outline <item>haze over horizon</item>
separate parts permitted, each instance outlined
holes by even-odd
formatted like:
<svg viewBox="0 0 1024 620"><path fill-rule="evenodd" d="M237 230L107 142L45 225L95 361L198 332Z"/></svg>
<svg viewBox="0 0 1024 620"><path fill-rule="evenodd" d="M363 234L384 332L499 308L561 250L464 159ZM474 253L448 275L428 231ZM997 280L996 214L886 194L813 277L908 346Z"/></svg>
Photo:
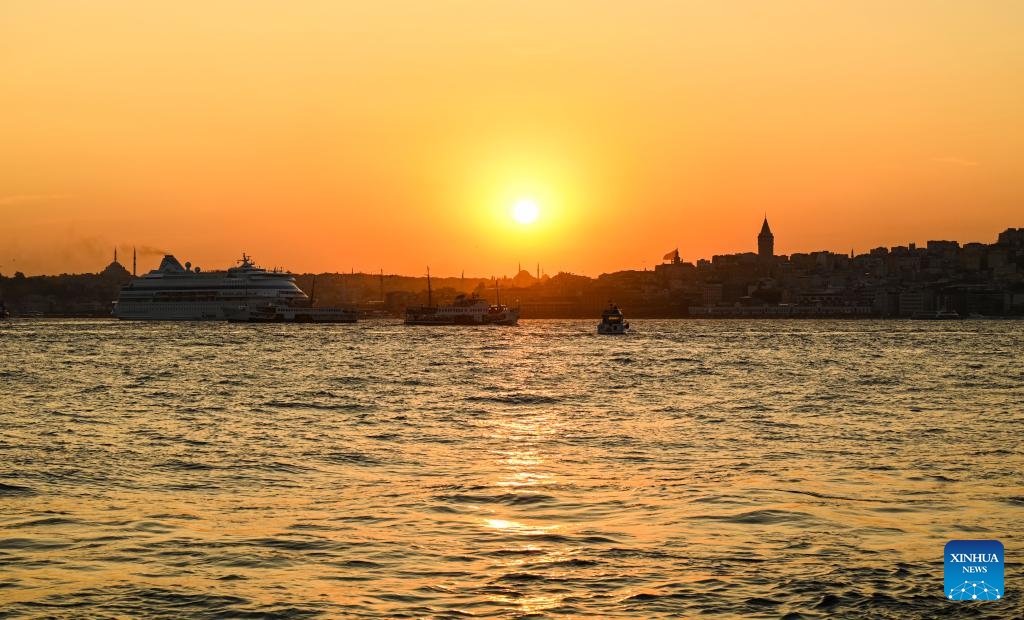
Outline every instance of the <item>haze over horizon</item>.
<svg viewBox="0 0 1024 620"><path fill-rule="evenodd" d="M820 250L843 252L938 239L990 242L1006 227L1022 226L1024 110L1024 4L1009 2L939 5L931 2L775 3L642 2L624 6L581 2L506 4L447 0L424 4L394 0L368 4L243 2L143 4L111 0L88 3L13 0L0 7L0 172L0 274L96 271L109 262L113 247L140 247L139 272L154 268L164 250L209 269L229 267L244 249L265 266L281 265L295 272L355 271L439 275L512 275L516 265L590 275L652 266L677 246L685 260L753 250L762 218L767 212L779 254ZM536 222L512 213L523 200L537 204Z"/></svg>
<svg viewBox="0 0 1024 620"><path fill-rule="evenodd" d="M349 273L376 275L381 272L386 276L415 277L425 277L428 270L431 276L438 279L463 277L472 279L514 277L520 271L525 271L532 276L540 269L544 276L553 276L563 272L592 277L621 271L653 269L655 265L670 261L662 259L645 260L643 265L625 265L596 273L582 273L559 269L549 269L539 262L530 263L522 261L491 273L483 273L470 267L453 272L439 272L428 265L422 266L418 271L414 268L408 272L390 272L380 267L376 269L352 266L348 268L324 269L315 267L300 270L290 268L287 261L270 263L260 260L258 256L244 250L222 263L205 264L192 261L188 256L180 255L170 250L163 250L150 246L132 246L128 244L113 244L103 249L97 239L82 240L78 254L82 257L95 257L94 264L79 271L27 272L18 266L16 261L10 263L15 269L4 271L4 263L0 261L0 276L10 277L18 271L28 276L41 275L57 275L79 273L97 273L110 264L115 250L119 264L132 271L133 249L136 253L138 276L157 268L164 254L174 255L183 264L187 261L207 271L218 270L222 271L237 264L243 251L259 266L270 269L282 269L296 274ZM684 255L680 252L682 262L696 263L700 259L711 259L713 255L695 257ZM980 242L988 244L995 242L995 233L992 239L975 240L943 239L957 241L961 243ZM738 249L734 252L716 252L713 254L756 253L755 249ZM797 249L784 255L826 250L820 247L816 250L808 249ZM880 246L876 245L855 251L860 254ZM924 247L926 240L909 242ZM907 245L907 241L897 245Z"/></svg>

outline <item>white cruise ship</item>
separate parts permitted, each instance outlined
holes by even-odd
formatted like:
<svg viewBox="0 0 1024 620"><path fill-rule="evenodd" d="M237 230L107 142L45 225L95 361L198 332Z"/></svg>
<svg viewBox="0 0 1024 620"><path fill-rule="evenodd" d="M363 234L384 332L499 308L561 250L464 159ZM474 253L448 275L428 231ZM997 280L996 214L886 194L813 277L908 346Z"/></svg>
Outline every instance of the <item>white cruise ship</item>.
<svg viewBox="0 0 1024 620"><path fill-rule="evenodd" d="M306 294L296 285L292 274L278 270L268 271L257 266L244 254L238 265L225 271L203 272L186 261L184 266L172 255L165 255L159 267L123 287L112 312L116 318L132 320L226 320L237 314L240 308L271 307L310 307L311 303Z"/></svg>

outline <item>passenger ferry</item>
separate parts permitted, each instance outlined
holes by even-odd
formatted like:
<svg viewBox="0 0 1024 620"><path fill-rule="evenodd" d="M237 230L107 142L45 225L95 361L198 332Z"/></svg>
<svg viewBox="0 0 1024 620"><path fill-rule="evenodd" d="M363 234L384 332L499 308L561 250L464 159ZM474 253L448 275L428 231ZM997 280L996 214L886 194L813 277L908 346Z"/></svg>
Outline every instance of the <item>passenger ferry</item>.
<svg viewBox="0 0 1024 620"><path fill-rule="evenodd" d="M130 320L256 320L268 317L272 320L292 321L313 320L313 315L323 315L325 310L335 317L345 310L313 308L310 298L296 285L293 274L279 270L267 270L259 267L244 253L238 265L225 271L205 272L187 262L183 265L172 255L165 255L158 268L132 281L123 287L112 311L114 317ZM346 318L356 319L353 313L347 313Z"/></svg>
<svg viewBox="0 0 1024 620"><path fill-rule="evenodd" d="M475 294L468 296L459 294L452 304L436 306L431 305L408 308L406 312L405 324L410 325L517 325L520 310L511 308L503 304L490 304L484 299Z"/></svg>
<svg viewBox="0 0 1024 620"><path fill-rule="evenodd" d="M464 294L459 294L451 304L436 306L432 304L432 295L429 272L427 278L428 290L428 304L424 306L406 308L405 325L504 325L513 326L517 324L520 312L519 308L512 308L500 303L500 296L494 305L474 293L468 296Z"/></svg>

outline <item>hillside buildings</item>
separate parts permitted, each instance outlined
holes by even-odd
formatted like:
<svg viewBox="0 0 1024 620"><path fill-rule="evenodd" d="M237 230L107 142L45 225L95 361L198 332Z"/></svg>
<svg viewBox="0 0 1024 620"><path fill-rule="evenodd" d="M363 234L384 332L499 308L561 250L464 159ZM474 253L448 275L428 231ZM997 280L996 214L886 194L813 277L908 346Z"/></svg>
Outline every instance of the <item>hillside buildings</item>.
<svg viewBox="0 0 1024 620"><path fill-rule="evenodd" d="M636 317L906 317L935 311L954 311L963 316L1024 316L1024 228L1010 228L998 234L994 243L961 243L935 239L921 246L878 247L861 254L824 251L775 255L774 235L766 217L756 238L756 252L720 255L690 263L682 260L677 249L667 254L653 270L623 270L593 278L572 274L542 275L538 266L536 276L522 269L512 278L433 278L433 302L446 304L458 294L474 292L490 300L521 304L523 318L594 318L612 300ZM0 298L12 314L83 315L106 316L120 286L132 276L116 259L101 274L73 276L0 277ZM370 316L401 316L406 306L426 303L426 278L394 275L353 273L297 275L296 283L308 293L316 285L316 298L321 304L359 307Z"/></svg>
<svg viewBox="0 0 1024 620"><path fill-rule="evenodd" d="M758 253L714 256L711 261L698 261L690 278L685 271L665 264L656 268L667 290L675 290L689 300L688 316L861 316L906 317L936 311L954 311L963 316L1024 315L1024 229L1011 228L999 234L994 244L934 240L919 248L915 243L890 248L880 247L859 255L823 251L774 256L774 236L765 218L757 238Z"/></svg>

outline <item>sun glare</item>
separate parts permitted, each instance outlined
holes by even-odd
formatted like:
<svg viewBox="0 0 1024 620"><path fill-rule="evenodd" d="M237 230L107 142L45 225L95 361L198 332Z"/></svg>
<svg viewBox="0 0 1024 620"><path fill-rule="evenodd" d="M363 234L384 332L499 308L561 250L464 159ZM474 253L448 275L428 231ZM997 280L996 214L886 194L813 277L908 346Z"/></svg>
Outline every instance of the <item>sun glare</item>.
<svg viewBox="0 0 1024 620"><path fill-rule="evenodd" d="M524 225L533 223L539 218L540 212L540 208L536 201L531 198L522 198L515 203L512 210L513 219L519 223Z"/></svg>

